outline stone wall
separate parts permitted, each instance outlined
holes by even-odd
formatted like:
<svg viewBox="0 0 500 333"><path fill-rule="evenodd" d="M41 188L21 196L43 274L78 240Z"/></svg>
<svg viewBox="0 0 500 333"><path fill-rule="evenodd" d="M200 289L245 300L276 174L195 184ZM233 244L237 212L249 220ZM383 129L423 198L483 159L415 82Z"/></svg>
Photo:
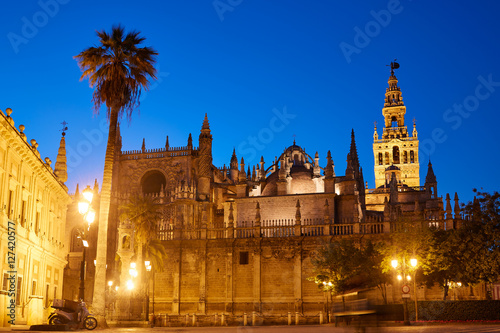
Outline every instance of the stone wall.
<svg viewBox="0 0 500 333"><path fill-rule="evenodd" d="M319 244L319 238L287 237L289 238L197 240L164 241L168 253L164 271L155 273L155 311L160 313L177 314L194 313L207 314L224 312L237 314L253 311L269 313L304 312L317 312L322 310L324 295L313 282L306 279L313 275L310 257Z"/></svg>

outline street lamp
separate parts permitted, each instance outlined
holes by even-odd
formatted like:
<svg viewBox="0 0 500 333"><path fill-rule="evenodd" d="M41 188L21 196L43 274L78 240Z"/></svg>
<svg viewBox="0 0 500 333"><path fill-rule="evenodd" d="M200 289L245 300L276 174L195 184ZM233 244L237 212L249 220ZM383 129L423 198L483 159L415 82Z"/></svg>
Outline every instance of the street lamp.
<svg viewBox="0 0 500 333"><path fill-rule="evenodd" d="M406 265L405 257L403 257L401 269L401 274L397 274L397 278L400 282L406 277L407 282L411 281L410 270L412 268L415 270L418 263L417 259L413 258L410 261L411 268ZM408 317L408 309L407 298L409 298L410 287L405 283L402 287L402 292L404 316L404 325L411 325ZM416 292L416 270L415 273L414 284L416 320L418 320L418 314ZM391 265L396 271L399 266L399 261L395 259L391 261Z"/></svg>
<svg viewBox="0 0 500 333"><path fill-rule="evenodd" d="M144 262L147 273L147 282L146 286L147 290L146 295L146 320L150 321L149 314L149 283L150 275L149 275L152 269L151 262L148 260L147 260ZM153 307L153 326L154 324L154 305ZM154 299L154 291L153 293L153 301Z"/></svg>
<svg viewBox="0 0 500 333"><path fill-rule="evenodd" d="M315 281L316 284L322 283L322 289L326 298L326 310L327 322L330 322L329 310L328 299L328 293L327 293L331 288L333 284L332 282L328 282L324 281L320 282L321 281Z"/></svg>
<svg viewBox="0 0 500 333"><path fill-rule="evenodd" d="M83 300L84 298L85 271L86 255L86 250L89 246L88 242L85 238L86 236L85 231L88 231L95 218L95 211L91 207L92 200L93 196L93 190L88 185L82 193L83 199L78 204L78 208L79 212L83 217L84 221L89 225L80 232L80 237L82 241L83 246L83 250L81 266L80 271L80 278L79 299Z"/></svg>

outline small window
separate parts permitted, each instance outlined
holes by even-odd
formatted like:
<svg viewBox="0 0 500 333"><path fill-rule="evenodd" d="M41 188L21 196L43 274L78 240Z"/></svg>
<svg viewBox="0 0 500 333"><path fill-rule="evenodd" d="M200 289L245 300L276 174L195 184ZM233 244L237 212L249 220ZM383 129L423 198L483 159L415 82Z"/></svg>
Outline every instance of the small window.
<svg viewBox="0 0 500 333"><path fill-rule="evenodd" d="M35 234L37 235L39 234L40 224L40 212L38 212L36 213L35 228Z"/></svg>
<svg viewBox="0 0 500 333"><path fill-rule="evenodd" d="M21 207L21 211L20 220L21 226L26 227L26 217L25 213L26 207L26 201L24 200L23 199Z"/></svg>
<svg viewBox="0 0 500 333"><path fill-rule="evenodd" d="M2 290L7 291L8 289L8 281L9 275L8 273L4 273L3 275L3 279Z"/></svg>
<svg viewBox="0 0 500 333"><path fill-rule="evenodd" d="M36 295L37 281L35 280L32 281L32 286L31 295Z"/></svg>
<svg viewBox="0 0 500 333"><path fill-rule="evenodd" d="M245 252L240 252L240 265L247 265L249 262L249 254L246 250Z"/></svg>
<svg viewBox="0 0 500 333"><path fill-rule="evenodd" d="M16 305L20 305L21 304L21 300L22 284L22 277L19 276L17 280L18 281L17 285L16 300Z"/></svg>
<svg viewBox="0 0 500 333"><path fill-rule="evenodd" d="M49 305L49 289L50 285L48 284L46 284L45 299L45 307L46 309Z"/></svg>

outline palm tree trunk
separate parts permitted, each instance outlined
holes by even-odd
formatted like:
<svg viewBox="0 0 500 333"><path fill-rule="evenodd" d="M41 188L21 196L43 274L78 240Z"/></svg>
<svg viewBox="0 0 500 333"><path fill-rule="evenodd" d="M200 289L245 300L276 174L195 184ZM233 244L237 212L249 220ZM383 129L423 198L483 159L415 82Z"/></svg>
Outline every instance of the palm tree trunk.
<svg viewBox="0 0 500 333"><path fill-rule="evenodd" d="M93 307L93 311L97 318L100 327L107 327L105 316L105 299L106 277L107 247L108 220L110 207L112 178L116 141L116 135L118 116L118 108L112 108L109 121L109 129L107 146L105 158L102 187L101 191L98 234L96 260L96 265L94 282Z"/></svg>

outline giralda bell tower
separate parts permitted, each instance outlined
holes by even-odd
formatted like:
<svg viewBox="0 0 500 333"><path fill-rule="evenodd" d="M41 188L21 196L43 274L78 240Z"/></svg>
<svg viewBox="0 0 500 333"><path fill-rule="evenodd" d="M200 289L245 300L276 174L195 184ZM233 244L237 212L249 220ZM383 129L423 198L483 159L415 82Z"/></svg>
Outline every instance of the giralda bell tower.
<svg viewBox="0 0 500 333"><path fill-rule="evenodd" d="M406 105L404 105L400 87L398 85L398 81L393 71L399 68L399 64L395 61L391 63L391 74L388 81L389 86L386 90L384 106L382 112L384 119L383 137L379 138L376 125L375 126L373 147L375 163L375 180L376 188L385 185L390 181L389 174L386 170L392 166L399 168L397 183L411 187L420 186L419 171L418 149L419 145L415 121L413 123L413 130L410 137L405 122Z"/></svg>

